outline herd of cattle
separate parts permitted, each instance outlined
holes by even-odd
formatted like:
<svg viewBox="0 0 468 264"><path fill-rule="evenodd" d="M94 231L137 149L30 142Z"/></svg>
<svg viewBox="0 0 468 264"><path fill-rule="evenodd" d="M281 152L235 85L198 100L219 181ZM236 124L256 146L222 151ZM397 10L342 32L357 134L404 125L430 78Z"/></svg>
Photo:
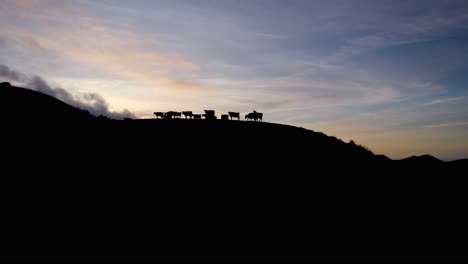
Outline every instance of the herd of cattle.
<svg viewBox="0 0 468 264"><path fill-rule="evenodd" d="M170 119L174 119L181 118L183 114L186 119L202 119L203 116L206 119L217 119L216 115L214 110L204 110L205 114L193 114L192 111L186 111L178 112L174 111L164 112L154 112L155 118ZM258 121L262 121L263 113L258 112L254 111L244 116L246 120ZM229 117L232 121L232 119L236 118L240 121L240 112L228 112L228 115L222 115L220 119L226 119Z"/></svg>

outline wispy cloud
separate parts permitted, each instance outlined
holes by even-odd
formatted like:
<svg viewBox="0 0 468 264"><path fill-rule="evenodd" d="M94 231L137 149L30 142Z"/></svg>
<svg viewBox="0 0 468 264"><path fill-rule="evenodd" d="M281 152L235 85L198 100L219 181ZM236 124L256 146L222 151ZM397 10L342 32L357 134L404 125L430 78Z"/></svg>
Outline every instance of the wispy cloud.
<svg viewBox="0 0 468 264"><path fill-rule="evenodd" d="M95 116L103 115L115 119L122 119L126 117L136 118L135 114L125 109L121 112L114 112L109 110L109 106L103 97L96 93L72 94L68 91L60 87L52 87L44 78L37 76L33 76L31 77L23 73L10 69L7 65L0 64L0 77L13 81L21 83L28 88L53 96L71 105L88 111Z"/></svg>
<svg viewBox="0 0 468 264"><path fill-rule="evenodd" d="M50 22L50 12L54 13L53 19L46 29L32 30L28 28L11 25L7 28L0 26L1 30L18 39L35 52L50 51L63 60L68 60L72 63L78 63L84 65L89 65L122 77L171 91L189 90L202 91L206 88L190 78L199 70L199 66L189 60L183 55L177 52L158 50L158 41L137 33L111 28L99 19L86 13L82 8L71 3L59 4L52 8L49 1L25 4L9 1L8 7L21 16L30 21L44 23L42 17L49 17L46 21ZM35 14L30 16L25 14L25 10ZM73 13L67 12L71 9L75 11Z"/></svg>
<svg viewBox="0 0 468 264"><path fill-rule="evenodd" d="M156 8L144 10L145 3L137 3L141 8L130 14L152 18L144 21L152 24L140 26L116 27L115 18L92 16L87 7L87 2L69 2L57 5L47 4L50 0L25 6L17 5L13 8L26 19L42 23L39 17L57 13L49 19L47 30L33 30L17 27L10 31L33 47L46 49L73 63L92 67L151 87L184 93L216 92L255 94L263 93L283 97L281 101L299 104L306 102L326 104L371 104L387 102L403 97L425 95L444 91L445 87L428 75L421 75L427 67L420 69L418 64L409 68L387 63L376 65L361 63L357 65L354 58L372 51L427 39L442 28L460 24L465 17L457 13L454 19L439 21L446 16L441 10L429 15L423 11L421 16L409 19L404 13L407 5L391 5L393 15L389 15L371 1L358 1L362 6L357 15L346 13L353 4L342 2L332 4L324 3L294 3L298 9L286 8L282 2L273 1L269 10L257 2L249 4L249 8L238 8L233 13L231 4L225 3L196 7L189 3L180 3L173 6L154 4ZM324 33L322 25L326 25L328 39L340 45L328 50L327 43L320 44L320 36L315 36L316 32ZM250 75L249 86L261 84L268 90L245 91L241 85ZM213 86L211 80L220 78L215 75L222 75L227 85ZM295 45L317 47L318 51L330 50L316 53L311 49L300 48L290 54ZM284 25L278 25L278 16L291 16L293 20L285 20ZM299 21L312 26L309 31L302 27L294 27ZM251 11L258 14L255 25L248 15ZM319 15L321 23L315 23L309 12ZM211 61L221 50L223 55L217 63ZM264 23L279 26L270 30L263 27ZM204 54L205 49L210 55L202 58L192 54ZM347 31L350 36L344 39L340 35ZM229 64L237 66L228 68L220 66ZM35 15L27 16L33 7ZM117 5L110 2L100 7ZM243 98L247 96L239 95L230 98ZM183 13L185 21L178 21ZM170 50L171 45L179 50ZM244 42L233 45L233 41ZM402 18L401 23L395 18ZM267 104L273 106L280 104Z"/></svg>
<svg viewBox="0 0 468 264"><path fill-rule="evenodd" d="M434 124L425 126L425 127L430 128L441 128L450 127L467 126L468 124L468 122L445 122L447 123Z"/></svg>
<svg viewBox="0 0 468 264"><path fill-rule="evenodd" d="M2 64L0 64L0 77L5 78L12 81L20 82L24 82L28 80L28 77L24 74L15 70L11 69L7 66Z"/></svg>
<svg viewBox="0 0 468 264"><path fill-rule="evenodd" d="M428 105L435 105L451 103L459 101L464 99L468 97L465 96L458 96L460 97L455 97L439 99L431 101L425 104Z"/></svg>

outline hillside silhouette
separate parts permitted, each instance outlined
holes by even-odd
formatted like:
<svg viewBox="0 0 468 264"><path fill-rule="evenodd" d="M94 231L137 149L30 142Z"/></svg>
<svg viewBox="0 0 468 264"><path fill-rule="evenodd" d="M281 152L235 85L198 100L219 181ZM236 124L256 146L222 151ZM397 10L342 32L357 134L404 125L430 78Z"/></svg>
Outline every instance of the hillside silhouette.
<svg viewBox="0 0 468 264"><path fill-rule="evenodd" d="M49 95L28 89L12 86L8 83L1 83L2 109L5 119L21 121L26 120L29 122L43 122L44 120L48 120L60 122L79 122L93 117L88 112L69 105Z"/></svg>
<svg viewBox="0 0 468 264"><path fill-rule="evenodd" d="M444 162L428 155L400 160L392 160L353 143L347 143L319 132L291 126L264 122L219 120L174 119L113 120L95 116L38 92L3 84L0 88L1 110L4 115L2 129L4 175L5 226L7 230L3 236L2 258L19 259L52 258L59 259L82 258L173 260L204 259L219 260L268 259L290 260L397 259L467 259L465 203L466 176L459 172L467 169L467 160Z"/></svg>

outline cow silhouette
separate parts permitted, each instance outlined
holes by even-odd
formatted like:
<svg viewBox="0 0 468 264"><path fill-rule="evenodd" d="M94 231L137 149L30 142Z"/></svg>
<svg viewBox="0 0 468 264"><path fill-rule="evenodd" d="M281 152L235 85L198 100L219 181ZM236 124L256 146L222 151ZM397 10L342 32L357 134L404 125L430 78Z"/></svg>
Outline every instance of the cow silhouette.
<svg viewBox="0 0 468 264"><path fill-rule="evenodd" d="M182 113L185 117L186 118L193 118L193 114L192 111L182 111Z"/></svg>
<svg viewBox="0 0 468 264"><path fill-rule="evenodd" d="M258 121L262 121L263 115L263 113L259 113L259 112L254 111L250 113L246 115L245 114L245 119L247 120Z"/></svg>
<svg viewBox="0 0 468 264"><path fill-rule="evenodd" d="M213 110L204 110L205 112L206 113L202 115L206 118L205 119L209 120L212 119L217 119L216 114L215 116L215 111Z"/></svg>
<svg viewBox="0 0 468 264"><path fill-rule="evenodd" d="M237 112L228 112L229 116L231 119L232 120L234 118L238 118L236 119L240 120L240 114Z"/></svg>
<svg viewBox="0 0 468 264"><path fill-rule="evenodd" d="M153 113L156 117L157 118L164 118L165 117L165 113L163 112L155 112Z"/></svg>
<svg viewBox="0 0 468 264"><path fill-rule="evenodd" d="M179 118L181 117L181 112L171 111L167 112L164 115L164 119L168 119Z"/></svg>

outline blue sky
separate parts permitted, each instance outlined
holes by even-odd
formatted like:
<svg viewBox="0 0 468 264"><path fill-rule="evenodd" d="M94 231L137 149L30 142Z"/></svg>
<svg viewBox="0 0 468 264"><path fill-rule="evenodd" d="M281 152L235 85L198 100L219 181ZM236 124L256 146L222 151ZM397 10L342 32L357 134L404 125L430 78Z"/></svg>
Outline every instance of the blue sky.
<svg viewBox="0 0 468 264"><path fill-rule="evenodd" d="M428 153L445 160L468 158L468 1L329 0L325 1L264 0L160 1L78 0L74 1L30 0L3 0L0 4L0 63L23 74L40 76L54 86L62 87L78 98L88 93L96 93L105 99L112 111L129 110L143 118L150 118L153 111L186 110L201 112L205 109L215 109L219 113L234 111L245 113L255 110L263 112L266 121L295 125L332 135L347 141L352 139L378 153L397 158Z"/></svg>

